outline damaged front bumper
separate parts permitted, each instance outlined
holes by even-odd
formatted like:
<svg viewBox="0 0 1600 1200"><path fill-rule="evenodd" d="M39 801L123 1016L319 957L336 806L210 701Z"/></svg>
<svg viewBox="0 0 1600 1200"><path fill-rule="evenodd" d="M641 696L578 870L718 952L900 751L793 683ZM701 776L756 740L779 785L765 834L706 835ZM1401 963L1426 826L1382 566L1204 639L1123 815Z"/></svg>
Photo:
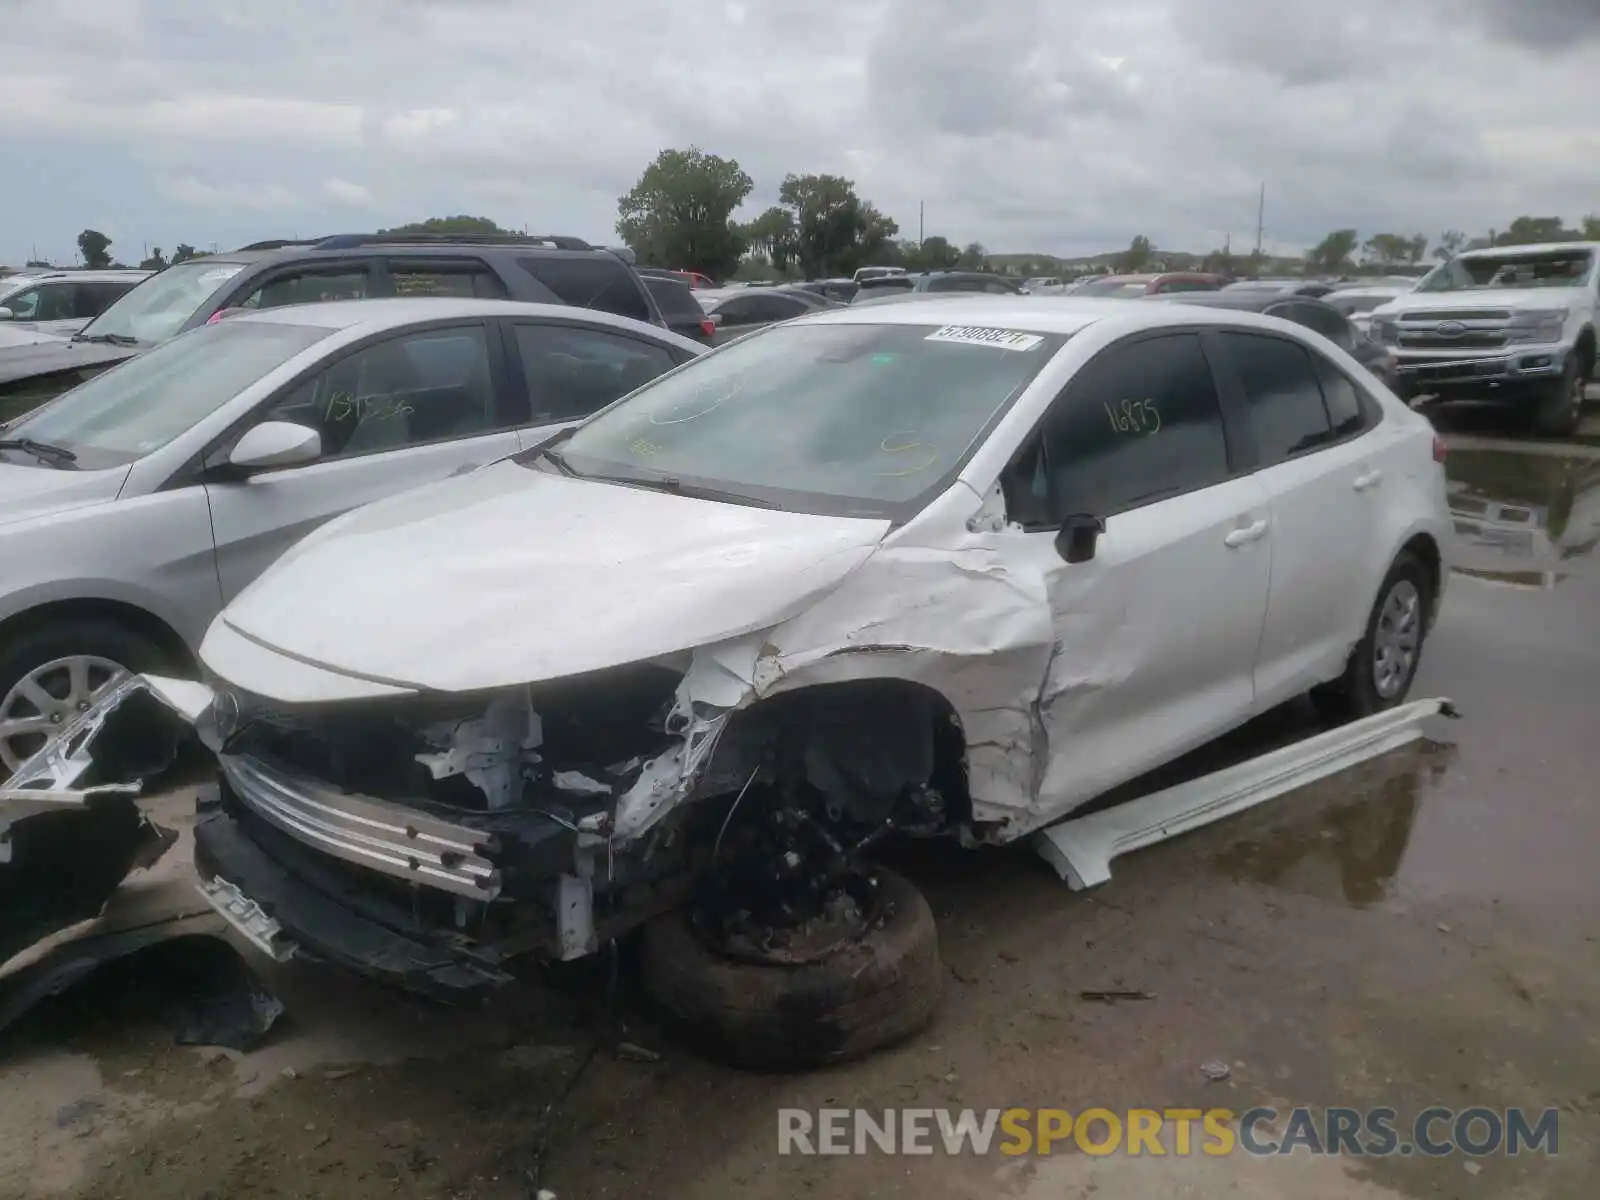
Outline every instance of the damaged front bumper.
<svg viewBox="0 0 1600 1200"><path fill-rule="evenodd" d="M136 804L145 780L170 767L186 725L196 722L194 684L129 677L114 685L0 785L0 964L28 947L72 925L96 917L129 873L157 862L176 840L176 834L149 821Z"/></svg>
<svg viewBox="0 0 1600 1200"><path fill-rule="evenodd" d="M433 800L386 798L336 785L257 747L234 708L235 693L201 684L143 675L129 678L102 696L77 724L30 761L5 793L12 822L54 809L122 801L131 807L141 766L120 749L141 723L154 723L166 736L188 724L216 757L219 779L198 800L194 855L200 893L242 938L278 962L299 956L335 963L376 979L444 999L462 999L511 979L502 964L519 955L568 960L592 953L613 931L682 901L688 883L659 878L610 892L614 848L626 841L615 828L629 795L649 797L664 812L679 780L674 769L691 753L691 738L673 738L665 751L632 761L608 783L578 772L556 771L550 784L559 800L542 807L494 800L497 786L509 789L515 765L539 743L526 726L538 716L504 712L516 699L494 698L483 718L459 721L445 753L414 755L421 773L490 798L477 809L449 809ZM627 914L613 912L626 889Z"/></svg>

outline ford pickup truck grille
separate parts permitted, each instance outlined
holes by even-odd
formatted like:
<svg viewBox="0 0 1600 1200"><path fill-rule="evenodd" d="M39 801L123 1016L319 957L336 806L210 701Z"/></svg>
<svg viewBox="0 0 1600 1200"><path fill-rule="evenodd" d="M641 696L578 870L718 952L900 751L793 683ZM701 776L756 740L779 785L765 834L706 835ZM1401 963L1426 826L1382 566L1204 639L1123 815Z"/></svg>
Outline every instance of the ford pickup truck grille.
<svg viewBox="0 0 1600 1200"><path fill-rule="evenodd" d="M1399 343L1402 348L1451 350L1458 349L1495 349L1503 347L1507 342L1505 330L1471 329L1455 334L1441 334L1435 330L1415 329L1408 324L1400 326Z"/></svg>
<svg viewBox="0 0 1600 1200"><path fill-rule="evenodd" d="M1499 309L1491 310L1476 310L1411 311L1401 315L1400 319L1408 323L1445 322L1510 322L1512 314L1509 310Z"/></svg>

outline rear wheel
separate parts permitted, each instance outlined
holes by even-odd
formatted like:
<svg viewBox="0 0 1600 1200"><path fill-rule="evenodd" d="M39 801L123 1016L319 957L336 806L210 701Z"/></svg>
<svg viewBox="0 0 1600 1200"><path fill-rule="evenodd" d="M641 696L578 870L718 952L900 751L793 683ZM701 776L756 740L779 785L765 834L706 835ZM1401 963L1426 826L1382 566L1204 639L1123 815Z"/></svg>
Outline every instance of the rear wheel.
<svg viewBox="0 0 1600 1200"><path fill-rule="evenodd" d="M1415 555L1407 552L1396 560L1380 587L1364 635L1351 654L1344 674L1337 680L1313 689L1310 696L1321 714L1329 720L1340 721L1364 717L1398 705L1407 697L1419 666L1433 600L1433 585L1427 566Z"/></svg>
<svg viewBox="0 0 1600 1200"><path fill-rule="evenodd" d="M0 653L0 773L8 777L29 757L38 751L59 729L88 708L102 692L129 674L163 669L165 656L156 644L117 621L101 617L81 616L48 621L9 637Z"/></svg>

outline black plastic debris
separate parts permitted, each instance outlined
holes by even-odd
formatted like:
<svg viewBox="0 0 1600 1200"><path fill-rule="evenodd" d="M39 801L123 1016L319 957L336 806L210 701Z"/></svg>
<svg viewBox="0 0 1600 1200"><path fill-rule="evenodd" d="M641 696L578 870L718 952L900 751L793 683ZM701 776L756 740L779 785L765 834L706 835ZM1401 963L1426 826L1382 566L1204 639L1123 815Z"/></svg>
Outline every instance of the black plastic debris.
<svg viewBox="0 0 1600 1200"><path fill-rule="evenodd" d="M261 1045L283 1013L283 1006L232 946L211 932L185 932L214 925L216 918L208 914L70 941L0 980L0 1033L6 1030L46 998L62 996L78 988L96 991L90 1006L101 1020L107 1018L107 1001L114 1003L130 1020L140 1013L153 1014L172 1028L178 1044L219 1046L243 1052Z"/></svg>

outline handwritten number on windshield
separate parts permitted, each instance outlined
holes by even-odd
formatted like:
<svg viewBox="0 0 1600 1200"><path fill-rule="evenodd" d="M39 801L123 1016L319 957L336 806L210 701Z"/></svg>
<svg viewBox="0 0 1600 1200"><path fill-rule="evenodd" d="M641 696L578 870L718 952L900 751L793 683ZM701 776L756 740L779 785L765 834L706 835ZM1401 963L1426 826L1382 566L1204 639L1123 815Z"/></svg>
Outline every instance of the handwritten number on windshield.
<svg viewBox="0 0 1600 1200"><path fill-rule="evenodd" d="M887 435L880 443L880 449L883 453L893 455L908 454L911 465L898 470L874 472L877 476L895 478L911 476L932 467L940 458L940 449L918 440L914 432Z"/></svg>

